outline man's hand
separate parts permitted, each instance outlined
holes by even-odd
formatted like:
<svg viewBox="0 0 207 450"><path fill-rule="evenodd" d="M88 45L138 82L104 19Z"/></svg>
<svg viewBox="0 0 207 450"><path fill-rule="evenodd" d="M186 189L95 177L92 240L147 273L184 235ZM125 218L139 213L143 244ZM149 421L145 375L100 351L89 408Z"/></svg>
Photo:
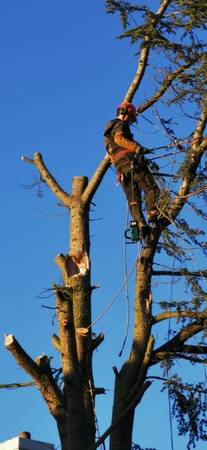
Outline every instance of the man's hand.
<svg viewBox="0 0 207 450"><path fill-rule="evenodd" d="M143 147L139 144L137 142L137 146L135 150L135 153L140 156L151 153L151 151Z"/></svg>

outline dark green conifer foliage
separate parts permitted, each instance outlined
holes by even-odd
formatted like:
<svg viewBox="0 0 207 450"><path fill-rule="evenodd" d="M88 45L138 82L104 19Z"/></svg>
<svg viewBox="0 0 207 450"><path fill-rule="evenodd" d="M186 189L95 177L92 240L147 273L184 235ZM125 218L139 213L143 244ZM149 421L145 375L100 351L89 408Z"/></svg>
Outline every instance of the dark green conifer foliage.
<svg viewBox="0 0 207 450"><path fill-rule="evenodd" d="M189 361L193 366L199 363L206 363L207 347L203 344L206 334L207 322L205 316L207 308L206 272L201 270L191 271L190 268L193 264L189 248L199 248L205 258L207 254L206 233L207 208L207 197L206 193L207 179L206 157L204 153L200 157L195 151L195 124L205 116L201 126L202 139L204 139L207 120L207 4L205 0L186 0L151 2L105 0L106 13L119 15L123 32L117 38L122 39L129 39L135 54L138 58L145 57L145 67L138 81L134 79L136 86L127 92L125 98L132 100L138 92L141 102L137 106L138 113L149 112L157 118L159 114L160 125L168 136L170 142L175 144L178 154L169 183L165 178L157 178L162 190L161 210L164 205L170 215L173 197L177 194L181 180L186 179L189 189L179 213L170 217L174 227L168 227L163 231L156 248L156 255L166 255L169 259L169 270L165 270L166 275L173 276L174 284L182 277L185 281L189 299L164 299L159 301L160 308L171 316L172 311L177 313L177 326L169 332L169 345L159 347L167 353L161 357L165 376L175 370L175 361L180 358ZM189 435L187 449L195 448L197 440L207 440L206 387L202 382L196 385L186 383L175 373L163 388L168 390L173 403L172 414L177 419L179 435ZM200 332L201 346L188 345L178 339L179 330L185 329L189 331L189 338L195 334L189 330L197 323L203 324L196 332ZM149 99L143 98L139 86L147 74L154 79L154 91ZM176 107L185 124L189 121L188 132L177 140L176 133ZM159 171L159 160L150 163L154 172ZM201 208L194 198L196 191L203 204ZM166 8L163 14L159 16L158 8L165 3ZM166 107L164 116L159 112L160 104L162 111L164 103ZM178 346L171 352L171 347L177 338ZM185 211L191 209L190 221ZM162 275L164 271L154 270L157 275ZM198 218L192 223L192 214ZM139 445L131 448L142 449ZM177 273L177 279L172 273ZM183 70L178 71L183 66Z"/></svg>

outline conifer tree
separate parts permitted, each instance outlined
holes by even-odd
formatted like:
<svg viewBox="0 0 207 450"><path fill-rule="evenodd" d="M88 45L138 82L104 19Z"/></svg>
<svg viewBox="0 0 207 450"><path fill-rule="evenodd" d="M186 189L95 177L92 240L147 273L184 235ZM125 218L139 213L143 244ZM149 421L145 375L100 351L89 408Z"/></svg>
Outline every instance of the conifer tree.
<svg viewBox="0 0 207 450"><path fill-rule="evenodd" d="M62 276L62 284L53 286L55 297L59 335L51 337L55 348L60 355L61 369L57 376L50 364L50 355L32 359L12 335L6 336L5 344L18 363L33 379L57 424L62 450L95 450L110 436L110 450L142 450L139 444L135 445L132 438L135 411L155 380L152 369L159 364L163 370L163 389L168 389L173 406L172 412L177 420L179 434L188 436L188 449L194 448L199 440L207 440L206 389L201 379L195 386L184 381L178 373L168 376L171 366L180 360L185 360L193 370L195 365L206 364L207 347L205 343L207 318L205 281L207 273L202 267L192 270L193 247L199 248L206 258L207 246L205 241L207 170L205 155L207 148L206 126L207 122L207 59L206 44L207 6L205 0L163 0L153 2L106 0L105 5L107 14L119 15L122 29L119 39L130 39L132 55L136 52L137 68L128 87L123 86L123 100L132 101L136 105L138 119L146 111L158 121L168 140L163 157L173 153L172 171L169 178L158 176L158 181L163 191L158 206L167 221L160 226L160 221L151 226L149 237L143 244L136 262L136 273L134 291L134 322L130 354L119 372L115 370L114 398L111 425L97 441L94 411L95 396L105 390L96 388L93 376L92 357L94 351L105 339L102 333L94 338L91 327L91 296L94 289L91 283L89 215L91 202L110 164L107 153L90 180L85 176L73 178L71 195L64 191L47 168L40 153L35 153L33 158L23 157L24 162L33 164L44 181L61 203L67 208L70 215L70 243L67 255L59 254L55 259ZM153 280L161 277L186 280L188 288L188 299L161 299L156 296L156 289L152 289ZM148 76L154 79L154 90L144 97L141 88ZM161 324L170 319L171 328L167 341L163 335ZM178 112L183 116L183 135L178 137L176 132L177 128ZM151 169L159 173L159 159L151 157ZM161 265L163 254L168 262L166 269ZM199 207L200 198L205 207ZM196 343L191 339L198 337ZM159 336L158 343L154 336Z"/></svg>

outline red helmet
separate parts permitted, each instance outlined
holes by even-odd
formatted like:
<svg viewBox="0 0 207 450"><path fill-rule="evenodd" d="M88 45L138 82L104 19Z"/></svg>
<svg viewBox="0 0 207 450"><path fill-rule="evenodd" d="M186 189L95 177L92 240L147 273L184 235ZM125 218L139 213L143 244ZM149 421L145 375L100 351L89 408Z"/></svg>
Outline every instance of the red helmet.
<svg viewBox="0 0 207 450"><path fill-rule="evenodd" d="M126 115L126 114L130 116L130 118L134 119L135 122L136 120L136 107L131 103L127 101L123 101L117 108L117 115L122 114Z"/></svg>

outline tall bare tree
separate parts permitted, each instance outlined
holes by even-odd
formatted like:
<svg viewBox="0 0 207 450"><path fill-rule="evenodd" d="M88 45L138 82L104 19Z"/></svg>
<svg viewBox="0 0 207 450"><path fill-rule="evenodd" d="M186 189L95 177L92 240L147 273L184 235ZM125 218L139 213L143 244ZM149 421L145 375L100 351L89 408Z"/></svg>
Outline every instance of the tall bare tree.
<svg viewBox="0 0 207 450"><path fill-rule="evenodd" d="M122 99L132 101L148 74L154 78L154 92L137 105L137 116L147 110L155 113L170 140L169 148L174 149L176 156L176 173L171 181L171 187L162 181L163 195L158 206L167 219L165 224L156 223L150 227L150 235L143 245L136 263L134 321L131 352L120 371L116 371L113 408L111 427L96 441L94 408L95 396L102 391L95 387L92 368L92 352L100 345L105 337L101 334L93 338L91 326L91 295L94 288L91 283L89 215L91 202L110 164L107 153L90 180L85 176L73 178L71 195L64 191L49 172L40 153L35 153L32 159L23 156L24 161L33 164L46 184L70 214L70 243L67 255L59 254L55 259L62 276L62 284L53 286L56 299L56 308L59 334L52 337L53 345L60 354L61 370L59 379L50 366L50 357L43 356L33 360L24 350L12 334L5 337L5 345L19 364L33 379L57 424L61 442L62 450L96 450L110 435L110 450L131 450L135 409L153 382L153 377L149 373L150 368L161 363L165 368L169 368L172 361L182 358L193 364L206 363L207 346L203 343L193 344L189 339L206 331L207 312L205 304L207 296L202 283L207 276L206 270L190 271L183 242L201 248L206 257L206 244L202 241L204 233L202 229L192 228L186 219L184 207L188 204L193 214L203 221L207 221L207 214L192 201L199 196L206 202L206 164L204 155L207 149L207 138L205 134L207 119L207 56L204 36L207 19L207 2L200 0L160 0L157 10L148 6L148 2L136 2L105 0L106 13L119 13L124 32L119 39L129 38L136 49L138 65L132 81ZM180 435L189 432L188 449L199 439L207 439L205 427L207 423L202 414L205 408L205 389L202 383L192 386L183 382L177 377L166 379L163 375L163 380L174 402L174 413L177 418ZM191 287L192 295L187 301L158 301L154 310L152 290L152 277L173 276L185 278ZM158 345L153 336L153 328L168 319L176 319L173 335L168 335L168 340ZM184 131L182 138L176 139L173 124L179 107L190 124ZM154 269L155 257L161 253L178 262L176 269L158 270ZM165 104L165 118L159 111L159 104Z"/></svg>

